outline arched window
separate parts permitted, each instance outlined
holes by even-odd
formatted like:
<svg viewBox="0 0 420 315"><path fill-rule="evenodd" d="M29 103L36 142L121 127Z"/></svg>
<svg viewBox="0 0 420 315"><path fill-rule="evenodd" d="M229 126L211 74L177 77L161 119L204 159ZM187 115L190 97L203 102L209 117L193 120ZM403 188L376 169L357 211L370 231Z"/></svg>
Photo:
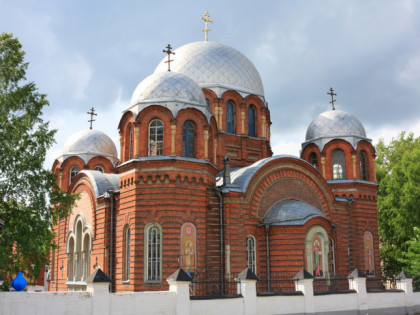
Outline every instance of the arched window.
<svg viewBox="0 0 420 315"><path fill-rule="evenodd" d="M76 219L73 227L70 231L67 241L68 275L68 281L74 282L82 282L86 280L90 273L91 240L91 235L90 228L86 226L83 217L79 215Z"/></svg>
<svg viewBox="0 0 420 315"><path fill-rule="evenodd" d="M129 135L129 139L128 156L128 160L131 160L133 157L133 152L134 144L133 146L134 138L133 128L134 127L130 126Z"/></svg>
<svg viewBox="0 0 420 315"><path fill-rule="evenodd" d="M98 165L99 166L95 166L94 170L98 171L102 173L104 173L104 168L103 167Z"/></svg>
<svg viewBox="0 0 420 315"><path fill-rule="evenodd" d="M331 270L331 274L334 275L336 274L336 270L335 255L335 248L334 244L335 244L333 239L330 239L330 252Z"/></svg>
<svg viewBox="0 0 420 315"><path fill-rule="evenodd" d="M226 116L227 126L226 131L229 133L235 133L235 105L233 101L229 100L227 103L227 111Z"/></svg>
<svg viewBox="0 0 420 315"><path fill-rule="evenodd" d="M130 229L128 225L127 224L124 228L123 241L123 281L129 281L130 277L130 269L131 249L131 237L130 233L131 233Z"/></svg>
<svg viewBox="0 0 420 315"><path fill-rule="evenodd" d="M247 268L251 270L255 275L256 273L256 244L255 237L251 235L250 234L247 238L247 243L246 247L247 253Z"/></svg>
<svg viewBox="0 0 420 315"><path fill-rule="evenodd" d="M192 122L190 121L185 121L183 125L183 135L182 152L182 156L187 157L194 157L194 130L194 126Z"/></svg>
<svg viewBox="0 0 420 315"><path fill-rule="evenodd" d="M249 106L248 109L248 135L254 137L256 136L256 112L254 107L253 106Z"/></svg>
<svg viewBox="0 0 420 315"><path fill-rule="evenodd" d="M315 152L313 152L310 154L309 161L310 159L310 163L313 167L318 168L318 164L317 155Z"/></svg>
<svg viewBox="0 0 420 315"><path fill-rule="evenodd" d="M75 243L73 237L70 237L68 244L68 248L67 253L68 262L67 271L68 281L74 281L74 264L73 266L74 260Z"/></svg>
<svg viewBox="0 0 420 315"><path fill-rule="evenodd" d="M365 151L361 151L359 156L360 164L360 175L362 180L366 180L368 179L367 164L367 155Z"/></svg>
<svg viewBox="0 0 420 315"><path fill-rule="evenodd" d="M146 260L145 281L154 282L160 282L161 280L162 250L162 246L161 227L156 223L151 223L146 227L145 232L145 251L146 249L145 258Z"/></svg>
<svg viewBox="0 0 420 315"><path fill-rule="evenodd" d="M83 280L86 280L90 273L90 235L85 233L84 238L82 252L82 274Z"/></svg>
<svg viewBox="0 0 420 315"><path fill-rule="evenodd" d="M70 183L69 181L70 185L74 179L77 175L79 171L79 168L76 166L75 166L71 168L70 173Z"/></svg>
<svg viewBox="0 0 420 315"><path fill-rule="evenodd" d="M337 180L338 179L345 179L345 156L343 150L339 149L337 149L332 152L333 177L333 179Z"/></svg>
<svg viewBox="0 0 420 315"><path fill-rule="evenodd" d="M152 156L163 155L163 125L162 121L158 120L155 120L150 123L149 130L149 154L147 155Z"/></svg>

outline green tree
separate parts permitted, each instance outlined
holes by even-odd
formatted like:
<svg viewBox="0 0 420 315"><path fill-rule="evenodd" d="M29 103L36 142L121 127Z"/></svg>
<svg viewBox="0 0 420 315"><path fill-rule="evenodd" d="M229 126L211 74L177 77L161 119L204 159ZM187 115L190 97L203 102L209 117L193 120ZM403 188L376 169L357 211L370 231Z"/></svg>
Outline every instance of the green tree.
<svg viewBox="0 0 420 315"><path fill-rule="evenodd" d="M414 138L413 133L407 134L403 132L397 138L392 140L389 145L385 145L382 139L377 146L377 177L379 185L378 196L378 206L379 232L381 240L381 257L384 263L384 271L386 276L393 276L402 270L414 270L411 262L407 255L410 251L415 254L416 228L420 228L420 149L420 138Z"/></svg>
<svg viewBox="0 0 420 315"><path fill-rule="evenodd" d="M38 93L35 84L31 82L27 82L25 77L28 64L24 62L24 52L20 43L12 34L2 33L0 37L0 218L5 221L4 229L0 236L0 271L8 282L19 270L23 271L29 279L36 279L48 261L49 252L54 239L52 224L56 223L60 216L65 215L70 207L74 202L75 196L66 194L59 189L54 175L51 171L43 169L46 153L53 143L56 130L48 130L48 123L41 118L43 107L47 105L46 95Z"/></svg>

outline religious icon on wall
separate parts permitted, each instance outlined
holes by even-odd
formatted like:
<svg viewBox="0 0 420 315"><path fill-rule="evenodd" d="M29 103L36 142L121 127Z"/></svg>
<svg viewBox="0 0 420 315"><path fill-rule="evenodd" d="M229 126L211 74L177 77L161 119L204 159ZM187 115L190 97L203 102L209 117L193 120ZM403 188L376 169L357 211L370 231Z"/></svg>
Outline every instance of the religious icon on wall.
<svg viewBox="0 0 420 315"><path fill-rule="evenodd" d="M316 277L322 277L323 275L323 253L322 249L323 247L321 238L317 235L314 235L313 239L312 240L312 252L313 272L313 276Z"/></svg>
<svg viewBox="0 0 420 315"><path fill-rule="evenodd" d="M373 237L371 232L367 231L364 234L364 247L365 265L366 275L368 275L372 276L375 274L374 263L373 241Z"/></svg>
<svg viewBox="0 0 420 315"><path fill-rule="evenodd" d="M181 260L180 258L181 265L180 267L189 275L195 272L196 260L196 229L193 223L184 223L181 229Z"/></svg>

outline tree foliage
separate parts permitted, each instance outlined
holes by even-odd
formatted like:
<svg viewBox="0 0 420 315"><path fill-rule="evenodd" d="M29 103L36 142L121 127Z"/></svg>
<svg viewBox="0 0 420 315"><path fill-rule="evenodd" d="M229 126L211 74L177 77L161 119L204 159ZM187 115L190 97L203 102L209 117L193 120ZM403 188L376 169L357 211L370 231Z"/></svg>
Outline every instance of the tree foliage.
<svg viewBox="0 0 420 315"><path fill-rule="evenodd" d="M387 276L391 276L397 274L400 270L414 271L413 266L414 262L407 258L411 255L415 255L416 251L420 249L419 243L420 239L418 233L420 225L420 138L415 138L412 133L407 135L403 131L398 138L392 140L389 145L385 145L382 139L377 146L377 177L379 185L378 200L379 231L381 239L381 254L384 264L384 271ZM406 253L411 253L408 257Z"/></svg>
<svg viewBox="0 0 420 315"><path fill-rule="evenodd" d="M34 83L26 81L26 71L29 64L24 62L24 52L20 43L12 34L2 33L0 37L0 211L0 218L5 221L4 229L0 236L0 271L7 280L16 275L19 270L23 271L29 278L36 279L48 261L48 256L54 237L52 224L57 222L59 217L66 214L68 209L74 202L75 196L67 195L58 188L54 174L50 171L43 168L47 150L51 147L54 141L55 130L49 130L48 122L44 122L41 116L44 106L49 105L45 95L38 92Z"/></svg>

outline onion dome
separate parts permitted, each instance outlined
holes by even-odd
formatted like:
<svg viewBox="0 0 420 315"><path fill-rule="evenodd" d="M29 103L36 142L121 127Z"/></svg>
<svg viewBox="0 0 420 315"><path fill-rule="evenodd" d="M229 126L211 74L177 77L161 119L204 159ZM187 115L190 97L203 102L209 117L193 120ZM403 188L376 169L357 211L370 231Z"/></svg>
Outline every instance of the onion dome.
<svg viewBox="0 0 420 315"><path fill-rule="evenodd" d="M347 141L352 144L355 149L359 140L366 140L370 142L372 141L366 137L366 132L361 122L352 114L339 110L330 110L319 115L312 121L307 129L305 143L302 144L303 148L310 143L314 143L318 145L321 151L326 143L335 139L342 139Z"/></svg>
<svg viewBox="0 0 420 315"><path fill-rule="evenodd" d="M187 44L175 50L175 54L171 63L171 70L184 74L191 78L202 88L207 88L213 90L219 97L227 90L235 90L244 97L250 94L256 95L264 99L264 91L262 82L259 74L257 70L250 60L241 53L233 48L217 42L200 41ZM163 72L167 70L166 58L164 58L156 68L154 73Z"/></svg>
<svg viewBox="0 0 420 315"><path fill-rule="evenodd" d="M116 147L114 143L111 138L101 131L88 129L80 131L72 135L67 141L62 150L62 154L58 159L60 163L61 163L68 158L73 156L77 156L84 160L86 164L92 158L98 156L102 156L108 158L114 165L118 161L118 157Z"/></svg>
<svg viewBox="0 0 420 315"><path fill-rule="evenodd" d="M207 106L204 94L201 89L191 78L179 73L166 71L166 72L155 73L149 76L139 83L132 96L129 110L136 114L140 113L145 108L152 105L159 105L170 109L175 118L180 110L186 108L195 108L202 112L207 117L208 121L212 115Z"/></svg>

